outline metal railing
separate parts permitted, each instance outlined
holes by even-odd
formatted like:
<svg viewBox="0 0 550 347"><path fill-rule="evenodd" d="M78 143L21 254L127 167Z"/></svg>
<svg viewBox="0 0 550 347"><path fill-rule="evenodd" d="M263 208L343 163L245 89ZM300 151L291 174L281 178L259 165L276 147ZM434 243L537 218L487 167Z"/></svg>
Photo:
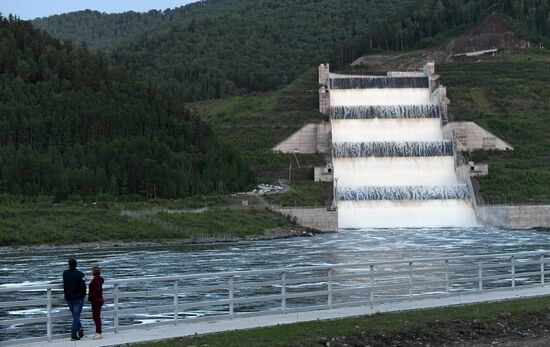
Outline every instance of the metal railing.
<svg viewBox="0 0 550 347"><path fill-rule="evenodd" d="M544 286L549 272L547 260L549 251L399 260L331 265L295 267L242 271L230 271L172 276L118 279L106 281L104 287L105 306L102 314L107 331L117 333L121 330L148 326L265 315L336 308L443 297L467 293L481 293L489 291L532 286ZM66 336L70 326L70 315L64 301L61 284L0 286L0 310L1 344L51 340L57 336Z"/></svg>

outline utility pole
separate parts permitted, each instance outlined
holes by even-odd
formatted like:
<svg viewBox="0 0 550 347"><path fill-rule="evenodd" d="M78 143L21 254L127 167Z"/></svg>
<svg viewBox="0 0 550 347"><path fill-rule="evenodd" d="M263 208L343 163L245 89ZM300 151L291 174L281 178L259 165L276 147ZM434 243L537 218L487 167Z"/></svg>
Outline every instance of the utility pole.
<svg viewBox="0 0 550 347"><path fill-rule="evenodd" d="M292 161L290 161L289 168L289 174L288 179L289 185L291 181L292 169Z"/></svg>
<svg viewBox="0 0 550 347"><path fill-rule="evenodd" d="M296 147L293 152L293 155L297 163L299 169L300 168L301 168L300 164L296 155L296 154L298 151L298 150Z"/></svg>

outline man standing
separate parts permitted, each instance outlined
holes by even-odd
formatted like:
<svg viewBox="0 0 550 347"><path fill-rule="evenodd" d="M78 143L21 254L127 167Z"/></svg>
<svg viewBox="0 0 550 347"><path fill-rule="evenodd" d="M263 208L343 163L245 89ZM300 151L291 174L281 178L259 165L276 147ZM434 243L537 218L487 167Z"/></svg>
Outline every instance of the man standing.
<svg viewBox="0 0 550 347"><path fill-rule="evenodd" d="M86 287L84 275L82 272L76 269L77 265L77 261L73 259L68 260L69 268L63 272L64 297L69 307L72 317L71 340L74 341L81 339L84 335L80 320L80 316L83 308L84 298L86 295Z"/></svg>

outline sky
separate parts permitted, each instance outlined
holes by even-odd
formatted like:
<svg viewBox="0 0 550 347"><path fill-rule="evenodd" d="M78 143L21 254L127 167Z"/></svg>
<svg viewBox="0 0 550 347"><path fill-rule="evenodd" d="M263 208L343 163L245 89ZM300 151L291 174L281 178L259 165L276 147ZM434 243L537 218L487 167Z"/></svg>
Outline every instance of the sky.
<svg viewBox="0 0 550 347"><path fill-rule="evenodd" d="M158 9L163 10L169 8L175 8L198 0L0 0L0 12L5 16L11 13L25 20L35 19L34 18L88 9L97 10L102 12L115 13L133 10L139 12L145 12L154 9Z"/></svg>

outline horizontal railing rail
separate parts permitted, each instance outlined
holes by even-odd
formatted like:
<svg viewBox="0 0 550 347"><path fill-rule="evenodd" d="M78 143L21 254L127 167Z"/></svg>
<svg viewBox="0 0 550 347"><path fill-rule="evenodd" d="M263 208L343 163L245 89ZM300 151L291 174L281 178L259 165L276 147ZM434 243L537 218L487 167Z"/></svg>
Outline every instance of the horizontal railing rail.
<svg viewBox="0 0 550 347"><path fill-rule="evenodd" d="M167 276L113 279L106 281L104 287L105 305L103 315L107 331L119 331L136 327L252 316L336 308L430 298L531 286L544 286L550 267L546 260L550 255L550 251L535 251L485 255L424 258L327 265L317 265L268 269L216 272ZM0 286L0 327L4 332L0 337L0 344L23 343L46 337L50 341L57 336L65 336L69 329L71 316L63 299L63 291L60 283L33 285ZM83 321L89 321L89 309L83 314Z"/></svg>

